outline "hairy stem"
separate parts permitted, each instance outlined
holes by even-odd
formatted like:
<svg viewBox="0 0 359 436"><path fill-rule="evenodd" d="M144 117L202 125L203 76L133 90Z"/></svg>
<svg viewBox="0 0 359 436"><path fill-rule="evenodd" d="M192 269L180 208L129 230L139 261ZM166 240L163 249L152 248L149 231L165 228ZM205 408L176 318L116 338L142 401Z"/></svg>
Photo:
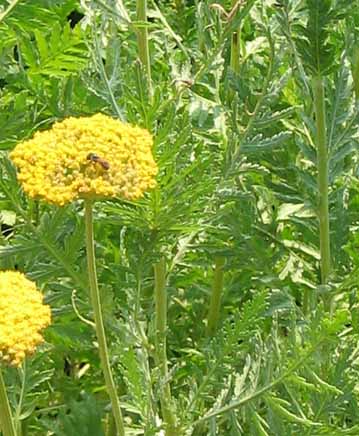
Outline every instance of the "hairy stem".
<svg viewBox="0 0 359 436"><path fill-rule="evenodd" d="M318 208L320 232L321 275L321 283L324 285L328 283L331 267L330 242L329 215L328 186L328 153L326 141L326 122L325 103L324 86L322 76L318 76L313 78L312 84L313 88L314 103L316 122L316 136L317 156L318 178Z"/></svg>
<svg viewBox="0 0 359 436"><path fill-rule="evenodd" d="M152 99L153 95L151 72L150 57L149 53L148 32L147 28L148 27L144 26L137 29L137 33L138 49L139 58L145 70L146 74L147 86L150 99ZM147 24L147 0L137 0L137 20Z"/></svg>
<svg viewBox="0 0 359 436"><path fill-rule="evenodd" d="M162 257L159 262L154 265L155 291L155 325L156 335L155 339L156 355L156 359L160 372L161 377L160 400L162 413L166 428L166 436L174 436L178 435L176 428L176 419L173 410L171 392L169 381L168 367L167 362L166 340L167 320L167 305L166 282L166 270L165 259Z"/></svg>
<svg viewBox="0 0 359 436"><path fill-rule="evenodd" d="M86 240L87 261L90 290L91 301L94 314L95 327L99 350L99 355L107 389L112 405L112 411L116 424L118 436L124 436L125 432L123 420L118 396L111 370L103 320L100 296L97 279L95 260L93 228L93 209L91 200L85 200L85 218Z"/></svg>
<svg viewBox="0 0 359 436"><path fill-rule="evenodd" d="M1 368L0 371L0 427L2 431L3 436L16 436L16 433L14 423L11 412L10 406L7 395L5 384L3 378Z"/></svg>
<svg viewBox="0 0 359 436"><path fill-rule="evenodd" d="M223 291L224 267L225 262L225 258L221 256L217 256L215 259L214 275L212 287L212 292L211 292L209 309L207 319L207 333L210 337L216 332L218 326L218 322L220 317L221 301Z"/></svg>

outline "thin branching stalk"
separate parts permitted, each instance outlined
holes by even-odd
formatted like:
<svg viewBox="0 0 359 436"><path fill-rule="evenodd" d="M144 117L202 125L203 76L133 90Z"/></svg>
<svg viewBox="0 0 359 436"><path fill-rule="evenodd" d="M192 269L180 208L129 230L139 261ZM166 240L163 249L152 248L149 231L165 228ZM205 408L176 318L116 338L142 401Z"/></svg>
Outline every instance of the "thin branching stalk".
<svg viewBox="0 0 359 436"><path fill-rule="evenodd" d="M118 117L121 121L125 121L126 119L124 114L122 110L119 106L116 99L111 83L109 79L102 60L101 49L97 34L96 28L94 26L93 34L94 46L94 50L92 54L93 55L94 63L97 65L99 73L103 81L106 86L109 96L111 104L114 110Z"/></svg>
<svg viewBox="0 0 359 436"><path fill-rule="evenodd" d="M169 34L173 39L178 47L186 57L188 61L189 60L191 59L191 56L188 49L184 46L180 37L175 32L170 25L166 18L157 5L155 0L151 0L151 7L155 10L158 17L158 19L162 24Z"/></svg>
<svg viewBox="0 0 359 436"><path fill-rule="evenodd" d="M220 408L214 410L203 417L191 424L196 425L200 423L208 420L243 406L247 403L252 401L260 397L271 390L293 374L296 370L302 366L313 353L317 351L318 347L322 344L323 340L324 339L320 339L316 344L308 349L308 351L291 366L279 376L271 382L259 389L227 405Z"/></svg>
<svg viewBox="0 0 359 436"><path fill-rule="evenodd" d="M330 242L329 215L328 188L328 153L326 141L326 122L325 103L324 86L322 76L315 76L312 81L315 113L316 121L316 138L317 156L318 178L318 208L320 232L321 275L321 283L324 285L328 283L331 267Z"/></svg>
<svg viewBox="0 0 359 436"><path fill-rule="evenodd" d="M0 15L0 23L10 14L15 7L21 0L12 0L6 9Z"/></svg>
<svg viewBox="0 0 359 436"><path fill-rule="evenodd" d="M161 378L160 399L162 413L166 428L166 436L174 436L178 435L176 428L176 419L174 413L170 386L167 359L166 342L167 320L167 305L166 282L166 270L165 259L162 257L159 262L154 265L155 291L155 327L156 333L155 337L156 359Z"/></svg>
<svg viewBox="0 0 359 436"><path fill-rule="evenodd" d="M153 96L151 73L150 55L149 52L148 31L147 26L142 26L137 30L138 52L139 58L143 67L144 67L146 75L148 93L151 100ZM137 20L147 24L147 0L137 0Z"/></svg>
<svg viewBox="0 0 359 436"><path fill-rule="evenodd" d="M215 333L217 329L220 316L221 302L223 292L224 270L225 258L221 256L216 256L215 261L214 274L212 288L210 299L209 309L207 319L207 333L210 337Z"/></svg>
<svg viewBox="0 0 359 436"><path fill-rule="evenodd" d="M10 405L8 399L6 388L3 378L1 368L0 371L0 427L4 436L16 436L15 425L12 416Z"/></svg>
<svg viewBox="0 0 359 436"><path fill-rule="evenodd" d="M93 231L93 206L91 200L85 200L85 218L86 240L87 261L90 290L91 301L94 314L95 328L97 336L99 350L99 354L102 368L108 393L111 400L112 410L116 424L117 431L119 436L125 436L125 430L119 400L110 365L104 326L102 313L101 302L97 279L97 275L95 261L94 240Z"/></svg>

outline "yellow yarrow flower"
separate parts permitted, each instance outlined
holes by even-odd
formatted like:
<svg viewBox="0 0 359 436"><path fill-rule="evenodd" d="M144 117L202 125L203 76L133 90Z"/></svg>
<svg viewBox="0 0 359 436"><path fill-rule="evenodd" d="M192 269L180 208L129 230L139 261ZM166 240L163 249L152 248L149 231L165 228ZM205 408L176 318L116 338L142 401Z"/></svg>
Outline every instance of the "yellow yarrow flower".
<svg viewBox="0 0 359 436"><path fill-rule="evenodd" d="M51 313L49 305L43 305L43 296L37 289L35 283L27 279L22 273L14 271L2 271L0 274L0 359L9 364L15 366L19 366L25 357L33 353L37 345L43 341L41 331L51 323Z"/></svg>
<svg viewBox="0 0 359 436"><path fill-rule="evenodd" d="M88 198L119 197L131 200L139 199L147 189L154 187L157 167L152 155L153 140L151 134L145 129L125 123L102 114L97 114L93 116L76 118L72 117L56 123L49 130L35 133L34 137L17 145L9 155L19 170L18 179L22 183L24 190L30 197L42 199L52 204L63 205L79 198Z"/></svg>

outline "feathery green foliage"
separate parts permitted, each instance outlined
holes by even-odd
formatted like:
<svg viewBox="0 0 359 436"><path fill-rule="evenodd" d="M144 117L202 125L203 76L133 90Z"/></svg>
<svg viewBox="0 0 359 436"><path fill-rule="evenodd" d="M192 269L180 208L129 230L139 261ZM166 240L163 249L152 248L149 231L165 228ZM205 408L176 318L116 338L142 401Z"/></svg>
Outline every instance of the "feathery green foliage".
<svg viewBox="0 0 359 436"><path fill-rule="evenodd" d="M154 153L159 169L156 187L136 203L119 199L95 202L94 213L97 266L110 359L128 435L171 435L163 411L163 391L170 385L172 411L176 412L178 434L186 436L359 435L358 378L359 183L357 63L359 16L355 1L314 0L242 1L147 0L147 21L137 20L135 2L104 0L37 0L19 2L0 23L0 268L18 269L37 282L52 308L53 322L46 334L46 344L19 369L4 368L5 380L19 435L115 435L110 408L99 361L86 273L83 210L81 201L59 209L25 197L7 154L18 142L64 118L102 112L149 129L155 138ZM319 230L317 124L311 79L319 77L324 89L331 272L325 284L320 279L321 252ZM165 333L168 373L165 380L158 357L154 292L156 281L152 267L164 258L166 268L167 322ZM223 259L223 281L216 325L208 335L208 314L217 258ZM151 73L141 62L137 43L139 29L147 29ZM236 51L232 51L233 32L238 36ZM330 311L322 304L330 299Z"/></svg>

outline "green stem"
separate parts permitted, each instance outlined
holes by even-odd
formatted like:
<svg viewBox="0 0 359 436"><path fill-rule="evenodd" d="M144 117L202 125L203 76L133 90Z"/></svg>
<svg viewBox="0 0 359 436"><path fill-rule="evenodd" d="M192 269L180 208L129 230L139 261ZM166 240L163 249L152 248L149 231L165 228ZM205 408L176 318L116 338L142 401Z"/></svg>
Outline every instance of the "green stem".
<svg viewBox="0 0 359 436"><path fill-rule="evenodd" d="M318 197L319 202L318 206L320 233L321 274L321 284L328 284L331 267L330 244L329 213L328 188L328 154L326 140L326 123L325 100L323 80L321 76L315 76L312 83L313 89L314 103L316 122L316 136L317 156L318 178Z"/></svg>
<svg viewBox="0 0 359 436"><path fill-rule="evenodd" d="M107 427L106 432L106 436L116 436L117 432L116 425L113 414L110 413L108 417Z"/></svg>
<svg viewBox="0 0 359 436"><path fill-rule="evenodd" d="M358 102L359 98L359 47L355 47L354 52L352 64L352 73L355 96L355 97Z"/></svg>
<svg viewBox="0 0 359 436"><path fill-rule="evenodd" d="M239 49L239 38L240 34L239 30L234 32L233 32L232 36L231 45L231 53L230 64L233 71L237 74L239 73L239 58L240 54Z"/></svg>
<svg viewBox="0 0 359 436"><path fill-rule="evenodd" d="M237 74L239 73L239 69L240 49L240 38L241 30L239 26L236 31L232 33L231 45L231 49L230 64L233 71ZM232 0L232 8L236 6L237 0Z"/></svg>
<svg viewBox="0 0 359 436"><path fill-rule="evenodd" d="M91 301L94 314L95 327L97 336L99 350L99 354L102 368L108 393L111 400L112 410L116 424L118 436L124 436L125 432L123 420L118 396L111 370L103 320L100 296L97 279L95 260L93 228L93 215L92 200L85 200L85 218L86 240L87 261L90 289Z"/></svg>
<svg viewBox="0 0 359 436"><path fill-rule="evenodd" d="M15 7L21 0L12 0L8 6L3 13L0 14L0 24L6 17L6 16L10 14L11 12Z"/></svg>
<svg viewBox="0 0 359 436"><path fill-rule="evenodd" d="M149 50L148 35L148 30L146 25L137 29L137 33L138 49L139 58L145 70L149 97L152 101L153 94L151 74L151 70ZM147 0L137 0L137 20L147 24Z"/></svg>
<svg viewBox="0 0 359 436"><path fill-rule="evenodd" d="M305 288L303 292L302 306L302 310L305 317L306 316L309 314L310 310L310 294L312 291L311 289Z"/></svg>
<svg viewBox="0 0 359 436"><path fill-rule="evenodd" d="M23 404L25 396L25 392L27 379L27 371L26 360L25 358L19 370L19 373L21 381L21 388L19 397L13 420L16 430L18 436L22 435L22 428L23 420L22 422L21 417L23 410Z"/></svg>
<svg viewBox="0 0 359 436"><path fill-rule="evenodd" d="M1 368L0 371L0 425L3 435L4 436L16 436L16 432L12 416L9 402L5 385L3 378Z"/></svg>
<svg viewBox="0 0 359 436"><path fill-rule="evenodd" d="M235 74L236 75L236 79L237 81L239 77L240 63L240 26L237 30L232 33L231 38L231 42L230 63L230 67ZM233 101L234 96L236 95L235 90L231 88L228 95L229 97L229 101Z"/></svg>
<svg viewBox="0 0 359 436"><path fill-rule="evenodd" d="M166 274L166 270L165 259L162 257L159 262L154 265L155 289L155 327L156 335L155 339L156 353L156 360L160 371L161 379L160 400L162 413L166 428L166 436L174 436L178 435L176 428L176 419L174 413L173 414L171 391L169 381L166 346L167 314Z"/></svg>
<svg viewBox="0 0 359 436"><path fill-rule="evenodd" d="M225 258L218 255L215 259L215 263L213 283L207 320L207 334L210 336L214 335L217 329L220 316L221 301L223 290L224 270Z"/></svg>

